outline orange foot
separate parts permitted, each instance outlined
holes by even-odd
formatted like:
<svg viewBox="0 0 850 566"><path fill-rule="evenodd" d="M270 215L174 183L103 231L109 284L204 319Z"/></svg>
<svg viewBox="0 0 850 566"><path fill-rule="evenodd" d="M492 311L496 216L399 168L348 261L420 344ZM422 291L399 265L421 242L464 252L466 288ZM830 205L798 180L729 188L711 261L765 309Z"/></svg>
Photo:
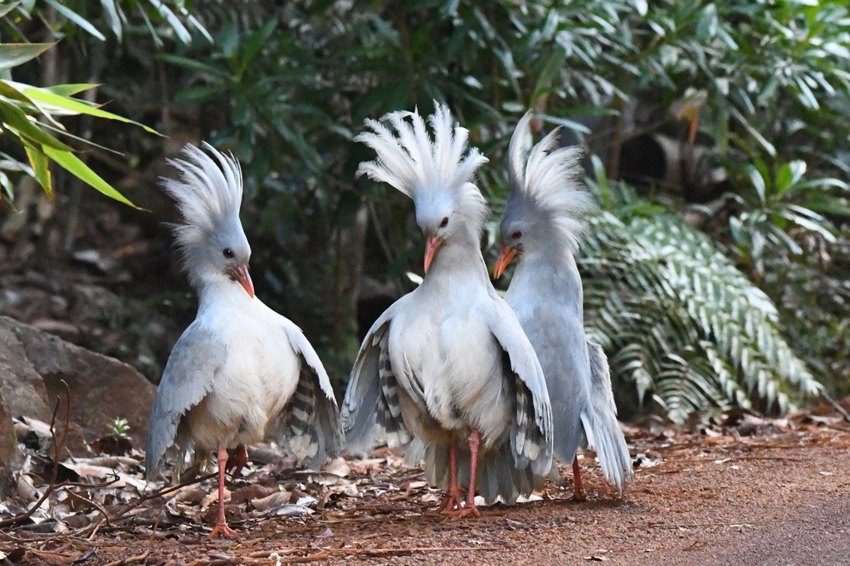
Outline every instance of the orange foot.
<svg viewBox="0 0 850 566"><path fill-rule="evenodd" d="M441 502L436 511L436 513L451 514L454 510L462 508L462 500L460 490L457 489L442 498Z"/></svg>
<svg viewBox="0 0 850 566"><path fill-rule="evenodd" d="M221 522L216 524L215 528L213 530L208 536L208 538L213 538L218 535L219 535L225 538L230 538L237 537L239 534L228 526L226 522Z"/></svg>
<svg viewBox="0 0 850 566"><path fill-rule="evenodd" d="M573 499L578 502L585 502L587 499L587 495L584 489L580 486L576 486L574 489L574 494Z"/></svg>
<svg viewBox="0 0 850 566"><path fill-rule="evenodd" d="M443 511L443 515L444 514L458 518L463 518L471 514L477 517L481 517L480 512L475 505L461 508L459 504L457 509Z"/></svg>

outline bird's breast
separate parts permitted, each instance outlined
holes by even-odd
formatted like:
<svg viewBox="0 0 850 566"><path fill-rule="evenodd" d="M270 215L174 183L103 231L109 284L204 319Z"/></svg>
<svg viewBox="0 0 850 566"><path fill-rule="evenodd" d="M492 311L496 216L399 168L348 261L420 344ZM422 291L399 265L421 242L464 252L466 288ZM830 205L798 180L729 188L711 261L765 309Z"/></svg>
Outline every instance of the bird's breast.
<svg viewBox="0 0 850 566"><path fill-rule="evenodd" d="M197 444L203 448L214 449L221 444L255 443L263 438L267 425L279 414L293 394L298 382L300 362L290 346L284 331L273 325L265 325L255 319L241 320L235 317L218 326L217 333L228 354L225 363L214 376L212 390L202 402L189 412L189 423Z"/></svg>
<svg viewBox="0 0 850 566"><path fill-rule="evenodd" d="M448 313L431 310L414 317L402 317L393 323L390 334L390 350L392 365L402 387L414 391L421 386L420 410L426 411L445 429L463 431L473 427L478 429L488 442L501 436L511 419L511 401L505 397L501 350L479 310L472 308L458 308Z"/></svg>

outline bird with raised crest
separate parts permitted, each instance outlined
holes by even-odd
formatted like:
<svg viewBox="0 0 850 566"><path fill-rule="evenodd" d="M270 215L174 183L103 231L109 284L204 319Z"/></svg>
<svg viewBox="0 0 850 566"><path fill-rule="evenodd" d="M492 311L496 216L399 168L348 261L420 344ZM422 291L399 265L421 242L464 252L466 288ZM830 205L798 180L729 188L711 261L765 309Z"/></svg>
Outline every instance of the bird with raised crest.
<svg viewBox="0 0 850 566"><path fill-rule="evenodd" d="M218 461L218 519L211 535L236 536L225 520L225 471L228 465L228 448L235 448L234 477L248 461L246 446L267 436L284 444L305 464L318 467L341 450L342 436L338 409L330 383L321 361L299 327L257 299L248 269L251 250L239 218L243 186L239 162L205 144L206 152L189 144L183 150L184 158L169 162L181 173L181 179L163 179L163 188L175 200L183 222L174 226L176 246L191 285L198 292L199 304L196 318L174 345L159 385L150 420L145 463L147 479L153 479L165 460L174 458L176 475L191 453L204 464L215 453Z"/></svg>
<svg viewBox="0 0 850 566"><path fill-rule="evenodd" d="M585 497L576 453L584 432L590 446L596 449L603 474L621 492L633 476L630 454L618 421L607 359L602 348L587 339L584 328L582 283L574 255L585 227L584 216L595 207L592 197L580 183L579 147L558 148L559 130L553 130L528 152L526 142L529 136L532 115L529 111L520 121L511 139L508 162L510 189L500 227L501 251L494 270L495 278L499 277L515 255L519 261L504 298L517 315L538 356L545 376L553 414L555 457L564 463L573 465L576 500Z"/></svg>
<svg viewBox="0 0 850 566"><path fill-rule="evenodd" d="M439 510L455 516L480 515L474 500L477 491L489 504L500 496L509 503L541 486L552 465L551 413L542 371L533 350L512 309L495 293L480 248L480 237L488 210L483 196L471 180L477 168L487 161L474 147L467 152L468 131L455 123L447 107L436 104L435 113L429 117L433 140L424 119L416 112L394 112L385 117L395 132L376 120L366 120L368 130L355 138L378 153L375 161L361 163L357 173L390 185L414 200L416 220L426 239L423 282L418 288L396 301L375 322L362 343L340 413L351 449L367 450L384 439L390 447L406 446L409 461L424 458L427 481L447 491ZM467 488L465 503L460 489Z"/></svg>

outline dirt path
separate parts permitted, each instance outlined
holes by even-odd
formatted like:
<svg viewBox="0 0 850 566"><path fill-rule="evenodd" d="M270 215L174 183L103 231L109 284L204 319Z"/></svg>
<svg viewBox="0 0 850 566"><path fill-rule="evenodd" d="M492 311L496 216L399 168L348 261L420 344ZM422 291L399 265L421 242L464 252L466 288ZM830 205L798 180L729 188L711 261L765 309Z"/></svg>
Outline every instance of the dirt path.
<svg viewBox="0 0 850 566"><path fill-rule="evenodd" d="M642 463L636 470L636 483L623 500L616 497L600 478L598 467L585 458L590 497L584 504L571 501L571 475L562 472L563 486L553 485L543 494L544 500L508 508L488 508L480 519L455 520L427 514L429 506L422 498L391 489L377 495L329 500L323 512L304 518L275 517L241 524L242 539L234 541L209 541L194 526L182 525L156 530L141 525L124 532L98 533L93 539L60 537L47 542L18 542L17 547L25 551L18 564L68 564L89 554L79 565L149 564L202 565L314 563L323 564L495 564L524 565L606 563L621 565L709 566L713 565L828 566L850 564L850 432L811 425L805 430L787 430L779 434L738 438L724 435L684 434L629 439ZM0 538L4 552L11 552L13 539Z"/></svg>

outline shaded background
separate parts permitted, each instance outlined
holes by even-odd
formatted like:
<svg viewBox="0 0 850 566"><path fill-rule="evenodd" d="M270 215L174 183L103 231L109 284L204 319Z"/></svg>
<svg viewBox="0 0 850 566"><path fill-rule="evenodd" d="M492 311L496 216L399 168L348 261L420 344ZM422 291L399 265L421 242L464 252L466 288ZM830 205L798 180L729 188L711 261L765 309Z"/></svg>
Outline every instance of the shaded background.
<svg viewBox="0 0 850 566"><path fill-rule="evenodd" d="M80 117L62 120L70 132L104 147L87 148L80 157L146 212L113 202L57 168L53 205L35 182L12 166L27 157L7 136L0 136L5 193L0 234L0 311L90 348L124 359L157 383L171 346L194 315L195 301L175 263L164 221L175 221L173 206L156 185L158 177L175 173L166 163L185 143L206 140L237 155L245 171L244 223L254 252L251 265L258 296L301 326L317 348L338 388L342 388L364 332L385 307L415 284L405 274L421 271L422 244L407 198L388 187L353 178L358 163L372 155L353 140L365 118L415 106L429 113L435 100L447 102L491 163L480 171L479 184L498 215L507 190L504 154L513 127L529 106L539 112L538 133L563 125L563 142L585 146L588 183L602 207L582 248L587 327L609 354L620 415L656 414L682 422L697 409L706 414L736 405L777 413L821 394L850 394L850 228L847 184L850 19L844 2L754 4L746 2L576 0L572 2L346 2L195 1L190 4L147 0L38 0L20 3L0 24L2 42L59 42L53 49L12 71L11 79L39 86L85 82L102 85L88 95L111 111L156 128L165 138L119 122ZM492 264L498 216L494 215L482 244Z"/></svg>

